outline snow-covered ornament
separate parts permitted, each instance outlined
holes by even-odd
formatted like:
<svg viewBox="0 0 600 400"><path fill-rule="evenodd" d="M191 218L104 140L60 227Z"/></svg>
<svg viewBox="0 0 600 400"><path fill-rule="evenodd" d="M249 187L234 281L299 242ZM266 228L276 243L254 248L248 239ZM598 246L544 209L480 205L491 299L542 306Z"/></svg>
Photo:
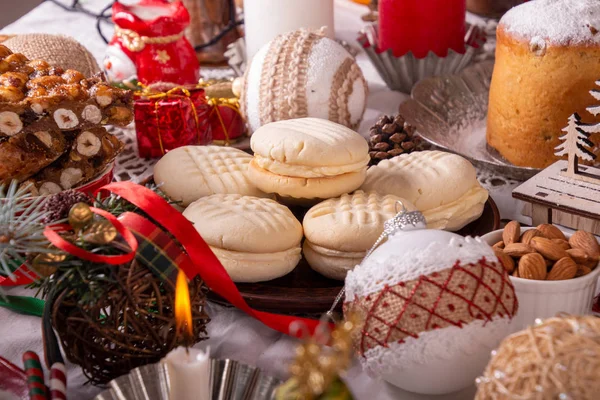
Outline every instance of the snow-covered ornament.
<svg viewBox="0 0 600 400"><path fill-rule="evenodd" d="M319 33L301 29L277 37L263 47L252 59L245 73L241 101L242 112L248 123L251 132L268 123L283 120L307 117L326 119L357 130L365 111L368 88L363 75L354 58L343 46Z"/></svg>
<svg viewBox="0 0 600 400"><path fill-rule="evenodd" d="M518 308L514 289L508 275L490 246L476 238L466 238L450 232L426 229L425 219L421 212L403 212L386 223L384 234L388 239L368 255L363 262L347 275L345 283L346 295L343 312L358 312L362 318L363 324L356 342L364 369L394 385L409 391L426 394L440 394L453 392L471 385L490 359L490 353L510 331L510 323Z"/></svg>

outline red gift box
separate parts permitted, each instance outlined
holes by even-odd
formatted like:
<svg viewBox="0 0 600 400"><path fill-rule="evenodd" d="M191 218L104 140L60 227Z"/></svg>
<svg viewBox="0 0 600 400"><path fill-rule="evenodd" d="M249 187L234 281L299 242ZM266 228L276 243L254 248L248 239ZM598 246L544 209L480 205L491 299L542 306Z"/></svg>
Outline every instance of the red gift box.
<svg viewBox="0 0 600 400"><path fill-rule="evenodd" d="M186 89L182 88L175 88L166 92L156 93L145 93L136 95L134 107L134 113L139 155L144 158L153 158L160 157L170 150L187 145L208 144L212 141L209 119L209 115L212 108L208 103L203 88Z"/></svg>
<svg viewBox="0 0 600 400"><path fill-rule="evenodd" d="M210 128L212 133L212 139L215 144L226 145L237 141L245 136L246 130L245 124L239 110L238 99L210 99L209 102L213 107L210 112L209 117Z"/></svg>

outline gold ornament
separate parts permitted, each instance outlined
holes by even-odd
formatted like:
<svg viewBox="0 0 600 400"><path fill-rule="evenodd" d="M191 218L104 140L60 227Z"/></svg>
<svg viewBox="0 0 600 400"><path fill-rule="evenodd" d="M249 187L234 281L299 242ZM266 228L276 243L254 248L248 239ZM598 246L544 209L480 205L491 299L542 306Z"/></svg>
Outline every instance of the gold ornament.
<svg viewBox="0 0 600 400"><path fill-rule="evenodd" d="M86 242L92 244L105 245L111 243L117 236L117 229L107 220L102 220L92 223L83 233L82 239Z"/></svg>
<svg viewBox="0 0 600 400"><path fill-rule="evenodd" d="M85 228L93 219L94 215L90 208L88 204L81 202L72 206L69 212L68 219L69 223L75 231L78 231Z"/></svg>
<svg viewBox="0 0 600 400"><path fill-rule="evenodd" d="M44 253L42 254L38 254L34 259L32 263L32 268L39 276L44 277L48 277L56 272L57 268L54 264L60 263L66 259L66 254L60 254Z"/></svg>
<svg viewBox="0 0 600 400"><path fill-rule="evenodd" d="M339 375L349 367L353 354L353 343L352 336L355 329L359 326L358 314L349 314L346 320L337 324L330 335L323 334L329 329L324 323L316 329L315 336L309 338L296 349L296 358L290 367L291 378L278 389L276 395L276 400L295 400L299 399L306 400L335 398L344 399L352 399L351 394L339 379Z"/></svg>

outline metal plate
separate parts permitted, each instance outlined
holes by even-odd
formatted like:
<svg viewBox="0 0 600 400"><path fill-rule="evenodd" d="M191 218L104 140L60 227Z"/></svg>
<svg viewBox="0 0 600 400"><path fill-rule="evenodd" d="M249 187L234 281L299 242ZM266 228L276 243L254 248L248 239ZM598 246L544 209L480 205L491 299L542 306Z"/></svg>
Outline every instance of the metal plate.
<svg viewBox="0 0 600 400"><path fill-rule="evenodd" d="M493 68L493 61L486 61L468 67L459 74L427 78L417 83L412 90L411 98L400 105L400 112L410 124L415 125L420 136L428 142L440 148L460 155L468 159L476 165L493 171L503 176L518 180L526 180L538 173L541 169L515 166L504 159L498 152L487 145L486 136L486 124L489 90Z"/></svg>

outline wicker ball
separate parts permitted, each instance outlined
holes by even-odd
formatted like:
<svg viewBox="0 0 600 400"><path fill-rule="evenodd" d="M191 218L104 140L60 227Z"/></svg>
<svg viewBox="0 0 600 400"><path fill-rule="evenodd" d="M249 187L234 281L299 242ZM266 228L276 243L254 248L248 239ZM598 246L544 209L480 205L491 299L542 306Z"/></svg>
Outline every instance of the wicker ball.
<svg viewBox="0 0 600 400"><path fill-rule="evenodd" d="M64 35L34 33L30 34L20 34L10 38L2 43L15 53L21 53L31 60L38 59L44 60L53 66L80 71L84 75L89 77L99 72L100 69L95 59L87 49L73 38Z"/></svg>
<svg viewBox="0 0 600 400"><path fill-rule="evenodd" d="M494 354L485 371L484 376L477 379L478 387L476 400L492 399L499 400L519 399L524 400L550 399L571 400L599 398L600 389L600 319L592 316L578 317L565 316L547 319L542 323L535 325L506 338Z"/></svg>
<svg viewBox="0 0 600 400"><path fill-rule="evenodd" d="M175 286L171 281L161 280L146 267L134 261L129 265L113 267L113 273L107 279L115 281L102 285L108 285L99 298L86 304L75 288L71 287L58 294L53 306L52 323L60 339L64 353L70 361L81 366L86 377L94 384L105 384L139 366L157 362L175 347L182 344L182 338L176 333L174 311ZM206 339L206 324L210 321L205 311L206 288L200 278L196 277L189 285L192 310L193 328L193 338L191 344Z"/></svg>

